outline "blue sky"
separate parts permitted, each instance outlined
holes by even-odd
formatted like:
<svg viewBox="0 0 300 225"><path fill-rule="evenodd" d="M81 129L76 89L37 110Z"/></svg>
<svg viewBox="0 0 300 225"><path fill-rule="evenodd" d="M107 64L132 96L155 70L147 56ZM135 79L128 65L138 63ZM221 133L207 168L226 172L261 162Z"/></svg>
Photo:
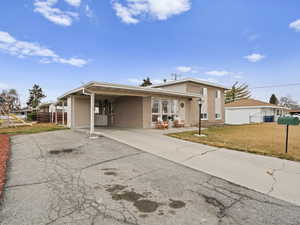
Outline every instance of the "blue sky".
<svg viewBox="0 0 300 225"><path fill-rule="evenodd" d="M245 82L252 87L256 87L300 82L300 0L247 0L102 0L11 0L2 2L0 17L0 88L17 88L25 102L29 88L35 83L40 84L48 96L46 100L53 100L64 92L91 80L131 84L135 85L146 76L150 76L153 81L158 82L164 78L171 79L170 73L178 72L184 77L192 77L230 85L236 81ZM273 92L279 96L290 95L300 102L300 85L282 88L253 89L252 96L266 101Z"/></svg>

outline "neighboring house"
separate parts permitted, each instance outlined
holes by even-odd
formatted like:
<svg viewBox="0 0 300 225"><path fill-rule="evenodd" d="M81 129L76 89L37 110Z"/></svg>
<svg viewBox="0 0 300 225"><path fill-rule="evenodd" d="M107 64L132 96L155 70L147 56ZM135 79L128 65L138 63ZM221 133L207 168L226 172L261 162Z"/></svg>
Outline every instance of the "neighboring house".
<svg viewBox="0 0 300 225"><path fill-rule="evenodd" d="M292 115L300 115L300 109L294 109L296 110L291 110L288 112Z"/></svg>
<svg viewBox="0 0 300 225"><path fill-rule="evenodd" d="M95 126L120 127L133 128L153 128L158 120L172 120L176 119L184 121L186 126L193 126L198 124L199 120L199 110L198 101L201 97L204 101L202 116L207 125L224 123L225 114L224 105L224 93L225 87L211 83L194 79L185 79L183 80L165 83L148 87L143 87L95 82L91 82L68 92L59 98L60 101L67 103L68 107L66 109L68 119L67 123L69 128L90 128L93 133Z"/></svg>
<svg viewBox="0 0 300 225"><path fill-rule="evenodd" d="M265 102L253 99L242 99L231 103L225 104L225 123L234 125L243 124L257 123L268 122L276 122L279 117L283 116L288 114L288 109L280 106L275 105Z"/></svg>
<svg viewBox="0 0 300 225"><path fill-rule="evenodd" d="M39 105L38 110L40 112L48 112L52 113L57 112L62 112L63 110L63 109L59 102L50 102L48 103L41 103L43 104Z"/></svg>

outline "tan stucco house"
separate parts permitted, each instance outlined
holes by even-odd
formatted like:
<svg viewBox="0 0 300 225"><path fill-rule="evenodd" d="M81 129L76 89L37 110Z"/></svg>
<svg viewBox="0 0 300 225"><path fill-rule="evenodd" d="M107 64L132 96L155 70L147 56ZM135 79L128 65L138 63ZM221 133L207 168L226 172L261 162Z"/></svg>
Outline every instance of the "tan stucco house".
<svg viewBox="0 0 300 225"><path fill-rule="evenodd" d="M96 127L100 126L111 127L140 128L153 128L158 120L172 120L177 119L183 121L186 126L196 126L199 121L199 111L198 100L201 98L203 102L202 113L202 118L204 125L208 125L223 124L225 119L224 100L224 91L226 87L216 84L190 78L182 80L167 82L149 87L143 87L97 82L90 82L76 89L70 91L58 98L63 104L68 106L63 109L67 112L67 125L71 128L89 128L92 133Z"/></svg>

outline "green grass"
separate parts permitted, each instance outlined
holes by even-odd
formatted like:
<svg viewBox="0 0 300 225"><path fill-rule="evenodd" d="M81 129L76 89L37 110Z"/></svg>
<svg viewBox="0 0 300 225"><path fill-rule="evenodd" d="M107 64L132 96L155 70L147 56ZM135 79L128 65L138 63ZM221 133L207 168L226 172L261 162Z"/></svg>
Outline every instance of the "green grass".
<svg viewBox="0 0 300 225"><path fill-rule="evenodd" d="M36 123L38 124L34 124L31 126L25 126L13 128L0 128L0 134L16 135L27 134L31 134L45 132L61 130L69 129L68 128L49 123Z"/></svg>
<svg viewBox="0 0 300 225"><path fill-rule="evenodd" d="M292 160L300 161L300 126L290 126L289 148L289 152L285 154L285 126L274 124L276 123L266 123L264 124L256 124L236 126L232 126L212 127L202 132L208 136L206 137L198 137L193 135L197 133L197 131L168 134L169 136L185 140L209 145L224 148L271 156Z"/></svg>

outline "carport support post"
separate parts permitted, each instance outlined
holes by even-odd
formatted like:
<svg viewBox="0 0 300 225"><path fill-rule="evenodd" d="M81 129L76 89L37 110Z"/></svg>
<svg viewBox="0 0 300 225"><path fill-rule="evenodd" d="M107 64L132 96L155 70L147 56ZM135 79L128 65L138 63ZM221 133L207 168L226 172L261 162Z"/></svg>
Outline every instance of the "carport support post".
<svg viewBox="0 0 300 225"><path fill-rule="evenodd" d="M64 127L65 123L65 116L64 113L65 115L64 101L63 99L62 104L62 124Z"/></svg>
<svg viewBox="0 0 300 225"><path fill-rule="evenodd" d="M94 110L95 104L95 93L92 93L90 96L90 108L91 106L90 113L91 113L90 118L90 134L93 134L94 132L94 128L95 124L94 120L95 114L94 116L95 108Z"/></svg>
<svg viewBox="0 0 300 225"><path fill-rule="evenodd" d="M286 153L288 153L288 149L289 135L289 125L287 125L286 132Z"/></svg>
<svg viewBox="0 0 300 225"><path fill-rule="evenodd" d="M58 124L58 120L57 111L57 106L55 104L55 124Z"/></svg>

